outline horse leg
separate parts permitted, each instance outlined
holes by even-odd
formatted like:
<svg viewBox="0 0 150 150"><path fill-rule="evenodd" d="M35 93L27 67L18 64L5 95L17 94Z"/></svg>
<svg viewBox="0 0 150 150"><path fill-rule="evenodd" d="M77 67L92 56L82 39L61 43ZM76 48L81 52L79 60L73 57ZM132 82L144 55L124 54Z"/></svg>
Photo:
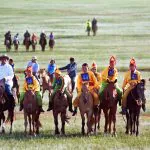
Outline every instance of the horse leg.
<svg viewBox="0 0 150 150"><path fill-rule="evenodd" d="M133 114L134 113L130 112L130 133L132 136L132 132L133 122Z"/></svg>
<svg viewBox="0 0 150 150"><path fill-rule="evenodd" d="M61 113L61 118L62 126L61 131L62 135L65 135L65 122L66 116L66 112L62 112L64 113Z"/></svg>
<svg viewBox="0 0 150 150"><path fill-rule="evenodd" d="M32 120L31 118L32 122L32 126L33 130L32 129L33 133L32 131L33 136L35 136L35 114L32 114Z"/></svg>
<svg viewBox="0 0 150 150"><path fill-rule="evenodd" d="M139 113L136 118L136 128L137 126L136 132L136 136L140 135L139 134Z"/></svg>
<svg viewBox="0 0 150 150"><path fill-rule="evenodd" d="M126 126L126 132L124 133L129 134L129 127L130 123L129 118L129 114L127 110L126 115L126 121L127 119Z"/></svg>
<svg viewBox="0 0 150 150"><path fill-rule="evenodd" d="M85 118L84 114L81 114L82 122L82 130L81 128L82 135L85 135L85 128L84 130L85 122Z"/></svg>
<svg viewBox="0 0 150 150"><path fill-rule="evenodd" d="M54 117L55 129L55 135L60 134L58 127L58 113L53 113Z"/></svg>
<svg viewBox="0 0 150 150"><path fill-rule="evenodd" d="M36 115L35 121L36 123L36 134L39 134L39 128L40 124L39 117L40 115L39 111Z"/></svg>
<svg viewBox="0 0 150 150"><path fill-rule="evenodd" d="M91 133L92 131L92 122L91 122L93 118L91 117L93 117L93 113L92 112L88 112L87 114L86 112L87 118L87 134ZM94 121L95 123L95 120Z"/></svg>
<svg viewBox="0 0 150 150"><path fill-rule="evenodd" d="M109 129L109 134L111 134L111 127L113 116L113 114L112 107L109 111L109 117L108 121Z"/></svg>
<svg viewBox="0 0 150 150"><path fill-rule="evenodd" d="M134 114L133 119L133 134L135 134L135 130L136 122L136 114Z"/></svg>
<svg viewBox="0 0 150 150"><path fill-rule="evenodd" d="M117 105L114 109L113 114L113 119L112 117L113 121L113 136L117 136L116 131L116 117Z"/></svg>
<svg viewBox="0 0 150 150"><path fill-rule="evenodd" d="M25 131L24 132L26 136L27 133L27 125L28 127L27 115L25 111L24 112L24 123Z"/></svg>
<svg viewBox="0 0 150 150"><path fill-rule="evenodd" d="M104 130L104 134L107 134L108 130L107 132L108 128L108 120L109 122L108 115L108 110L107 109L103 109L104 114L105 118L105 123Z"/></svg>
<svg viewBox="0 0 150 150"><path fill-rule="evenodd" d="M15 111L11 110L10 115L10 120L11 124L10 129L10 134L12 134L12 129L14 116L14 112Z"/></svg>
<svg viewBox="0 0 150 150"><path fill-rule="evenodd" d="M100 129L100 125L101 113L101 108L99 108L98 117L98 126L97 127L99 131Z"/></svg>
<svg viewBox="0 0 150 150"><path fill-rule="evenodd" d="M31 117L32 116L28 115L29 125L29 135L32 135L32 131L31 122Z"/></svg>

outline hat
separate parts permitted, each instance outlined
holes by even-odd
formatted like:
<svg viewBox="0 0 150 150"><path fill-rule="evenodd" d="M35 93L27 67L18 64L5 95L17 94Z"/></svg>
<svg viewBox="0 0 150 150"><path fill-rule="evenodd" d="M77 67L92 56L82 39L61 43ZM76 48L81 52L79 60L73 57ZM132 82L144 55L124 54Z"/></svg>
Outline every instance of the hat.
<svg viewBox="0 0 150 150"><path fill-rule="evenodd" d="M38 57L34 56L33 55L32 60L37 60L37 58Z"/></svg>
<svg viewBox="0 0 150 150"><path fill-rule="evenodd" d="M113 62L117 63L116 62L116 58L113 56L111 56L110 59L110 63Z"/></svg>
<svg viewBox="0 0 150 150"><path fill-rule="evenodd" d="M94 62L93 61L91 68L94 69L92 68L97 68L97 64Z"/></svg>
<svg viewBox="0 0 150 150"><path fill-rule="evenodd" d="M31 67L26 67L28 68L24 71L27 72L32 72L32 67L30 66Z"/></svg>
<svg viewBox="0 0 150 150"><path fill-rule="evenodd" d="M3 58L7 58L5 59L9 60L9 57L5 54L0 56L0 60Z"/></svg>
<svg viewBox="0 0 150 150"><path fill-rule="evenodd" d="M61 71L58 69L56 69L55 72L56 73L60 75L61 75Z"/></svg>
<svg viewBox="0 0 150 150"><path fill-rule="evenodd" d="M133 57L130 61L130 65L136 66L136 62L134 58Z"/></svg>

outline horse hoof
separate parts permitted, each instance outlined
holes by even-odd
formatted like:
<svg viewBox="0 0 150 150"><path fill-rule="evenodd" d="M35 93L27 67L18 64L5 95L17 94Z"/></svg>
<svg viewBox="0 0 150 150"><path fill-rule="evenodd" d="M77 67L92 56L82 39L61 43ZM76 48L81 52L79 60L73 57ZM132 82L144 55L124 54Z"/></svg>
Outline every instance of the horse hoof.
<svg viewBox="0 0 150 150"><path fill-rule="evenodd" d="M2 129L2 134L5 134L5 129Z"/></svg>
<svg viewBox="0 0 150 150"><path fill-rule="evenodd" d="M108 133L104 133L104 137L107 137L108 135Z"/></svg>
<svg viewBox="0 0 150 150"><path fill-rule="evenodd" d="M114 133L113 132L112 137L117 137L117 135L118 134Z"/></svg>
<svg viewBox="0 0 150 150"><path fill-rule="evenodd" d="M60 135L60 132L59 131L55 131L55 135Z"/></svg>
<svg viewBox="0 0 150 150"><path fill-rule="evenodd" d="M129 135L128 134L130 133L126 131L125 134Z"/></svg>

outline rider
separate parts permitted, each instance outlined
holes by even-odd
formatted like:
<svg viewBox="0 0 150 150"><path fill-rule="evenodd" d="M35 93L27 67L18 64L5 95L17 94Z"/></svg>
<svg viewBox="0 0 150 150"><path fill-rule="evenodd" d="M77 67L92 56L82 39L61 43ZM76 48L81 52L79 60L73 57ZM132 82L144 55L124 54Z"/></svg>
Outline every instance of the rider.
<svg viewBox="0 0 150 150"><path fill-rule="evenodd" d="M12 44L11 33L9 30L4 36L5 38L4 45L6 45L6 41L9 40L10 42L10 46Z"/></svg>
<svg viewBox="0 0 150 150"><path fill-rule="evenodd" d="M100 73L98 72L97 71L97 65L94 61L92 64L91 70L94 74L97 80L97 84L98 82L97 87L98 92L99 91L101 83L102 83L102 78Z"/></svg>
<svg viewBox="0 0 150 150"><path fill-rule="evenodd" d="M37 43L38 38L36 34L34 33L33 33L31 38L32 40L32 42L36 42Z"/></svg>
<svg viewBox="0 0 150 150"><path fill-rule="evenodd" d="M53 82L55 75L56 66L55 61L54 59L51 59L49 64L48 65L47 71L50 78L51 84Z"/></svg>
<svg viewBox="0 0 150 150"><path fill-rule="evenodd" d="M125 75L122 87L123 91L124 95L123 93L122 102L122 111L120 113L124 115L125 113L126 115L126 109L127 97L129 93L137 84L138 83L140 83L141 79L141 74L136 68L136 62L134 58L133 58L130 60L129 71L126 72ZM142 107L145 112L146 108L145 110L145 104L143 104Z"/></svg>
<svg viewBox="0 0 150 150"><path fill-rule="evenodd" d="M30 38L31 35L30 34L27 29L26 32L24 34L24 39L23 43L25 46L25 40L26 38Z"/></svg>
<svg viewBox="0 0 150 150"><path fill-rule="evenodd" d="M91 23L89 19L86 23L86 27L87 31L91 29Z"/></svg>
<svg viewBox="0 0 150 150"><path fill-rule="evenodd" d="M71 79L72 87L72 93L74 91L75 85L75 80L77 73L77 65L74 58L72 56L70 59L70 63L68 64L64 67L59 68L60 70L64 70L67 69L68 74Z"/></svg>
<svg viewBox="0 0 150 150"><path fill-rule="evenodd" d="M54 36L52 31L49 36L50 41L51 40L54 40Z"/></svg>
<svg viewBox="0 0 150 150"><path fill-rule="evenodd" d="M98 111L97 110L97 107L99 103L99 98L97 92L97 84L98 86L97 80L93 72L91 71L89 71L88 66L87 62L86 64L85 62L82 66L82 72L78 75L77 80L77 96L74 101L73 103L74 107L73 117L77 112L77 108L79 104L79 99L82 93L82 86L86 81L89 85L89 90L91 93L93 97L94 103L94 112Z"/></svg>
<svg viewBox="0 0 150 150"><path fill-rule="evenodd" d="M14 37L13 42L15 45L15 42L18 42L19 45L19 33L17 33Z"/></svg>
<svg viewBox="0 0 150 150"><path fill-rule="evenodd" d="M37 61L37 57L35 56L33 56L31 61L29 61L27 67L32 67L32 72L34 76L35 76L39 83L40 83L39 76L38 78L39 69L39 65Z"/></svg>
<svg viewBox="0 0 150 150"><path fill-rule="evenodd" d="M56 69L55 72L55 78L51 87L53 89L53 93L51 94L49 102L49 106L47 110L48 111L52 110L53 108L53 103L54 97L58 90L59 90L63 93L67 95L67 99L69 104L69 110L70 112L74 111L72 109L72 96L70 92L70 91L67 90L67 87L65 87L64 78L61 74L61 71L58 69Z"/></svg>
<svg viewBox="0 0 150 150"><path fill-rule="evenodd" d="M12 93L13 81L14 73L12 68L9 64L8 62L9 58L7 55L1 55L0 58L1 63L0 66L0 80L4 79L5 83L5 89L6 95L4 95L6 99L7 99L12 102L10 103L12 104L11 107L14 107L15 105L15 100Z"/></svg>
<svg viewBox="0 0 150 150"><path fill-rule="evenodd" d="M100 100L104 99L103 98L104 91L107 86L109 82L113 82L117 81L118 73L118 71L115 67L116 63L116 59L113 55L110 59L110 63L108 67L103 70L102 75L102 82L101 87L99 92ZM117 95L118 95L117 98L119 102L119 105L121 105L122 91L119 87L118 84L114 84L116 85Z"/></svg>
<svg viewBox="0 0 150 150"><path fill-rule="evenodd" d="M26 91L31 90L34 92L35 92L36 97L40 112L44 112L43 108L42 107L42 99L40 91L40 84L39 86L38 82L34 76L33 77L32 71L32 67L28 67L26 70L26 75L27 75L24 82L23 88L23 92L21 93L20 100L20 110L21 112L23 108L23 104L25 93Z"/></svg>
<svg viewBox="0 0 150 150"><path fill-rule="evenodd" d="M16 88L17 92L16 90L18 96L20 96L19 87L18 78L14 73L13 82L13 87L12 88L16 87ZM14 72L14 65L15 67L13 59L9 59L9 63L12 67L12 68Z"/></svg>

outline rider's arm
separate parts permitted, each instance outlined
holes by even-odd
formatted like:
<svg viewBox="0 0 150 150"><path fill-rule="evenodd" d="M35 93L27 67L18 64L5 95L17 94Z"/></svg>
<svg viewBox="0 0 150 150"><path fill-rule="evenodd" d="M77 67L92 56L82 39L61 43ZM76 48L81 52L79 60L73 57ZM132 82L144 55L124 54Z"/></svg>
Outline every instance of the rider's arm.
<svg viewBox="0 0 150 150"><path fill-rule="evenodd" d="M79 74L77 78L77 92L81 92L82 87L82 83L81 74Z"/></svg>
<svg viewBox="0 0 150 150"><path fill-rule="evenodd" d="M60 70L64 70L68 69L68 65L65 66L60 68L58 69Z"/></svg>
<svg viewBox="0 0 150 150"><path fill-rule="evenodd" d="M23 90L25 93L28 89L27 83L25 79L23 86Z"/></svg>
<svg viewBox="0 0 150 150"><path fill-rule="evenodd" d="M127 78L129 78L127 76L129 75L125 74L123 83L122 88L123 90L125 88L128 82Z"/></svg>
<svg viewBox="0 0 150 150"><path fill-rule="evenodd" d="M6 82L13 79L14 75L14 73L12 67L9 65L8 64L7 71L7 76L5 76L5 78Z"/></svg>
<svg viewBox="0 0 150 150"><path fill-rule="evenodd" d="M32 90L35 91L40 91L39 83L35 77L33 75L33 85Z"/></svg>
<svg viewBox="0 0 150 150"><path fill-rule="evenodd" d="M105 81L103 82L107 81L108 75L108 67L104 69L102 73L102 81Z"/></svg>
<svg viewBox="0 0 150 150"><path fill-rule="evenodd" d="M89 73L94 84L94 88L97 88L98 83L96 78L93 72L89 72Z"/></svg>

